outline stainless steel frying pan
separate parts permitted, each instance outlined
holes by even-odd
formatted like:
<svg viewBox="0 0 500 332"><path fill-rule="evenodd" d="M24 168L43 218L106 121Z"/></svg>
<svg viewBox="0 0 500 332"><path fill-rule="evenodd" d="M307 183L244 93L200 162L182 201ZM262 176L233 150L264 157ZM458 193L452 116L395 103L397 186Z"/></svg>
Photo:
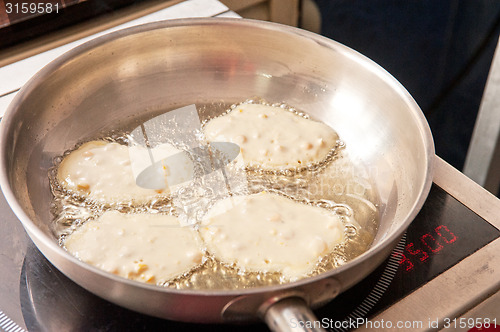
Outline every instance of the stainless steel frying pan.
<svg viewBox="0 0 500 332"><path fill-rule="evenodd" d="M151 315L180 321L216 323L264 318L271 328L290 328L290 319L314 319L307 307L317 307L353 285L373 270L387 257L423 204L431 185L434 151L431 133L422 112L408 93L394 78L373 62L345 46L312 33L276 24L238 19L186 19L154 23L121 31L99 38L74 49L47 65L23 87L9 107L1 124L1 187L10 205L41 252L61 271L84 288L116 304ZM47 175L55 157L79 142L107 134L113 130L152 116L162 110L174 109L191 104L204 105L231 104L256 96L275 102L284 101L333 127L344 141L352 159L374 170L374 182L380 198L380 226L372 246L368 251L338 269L285 285L244 290L204 291L167 289L123 279L81 262L59 247L50 227L52 217L50 213L51 194ZM210 116L210 107L206 107L206 115Z"/></svg>

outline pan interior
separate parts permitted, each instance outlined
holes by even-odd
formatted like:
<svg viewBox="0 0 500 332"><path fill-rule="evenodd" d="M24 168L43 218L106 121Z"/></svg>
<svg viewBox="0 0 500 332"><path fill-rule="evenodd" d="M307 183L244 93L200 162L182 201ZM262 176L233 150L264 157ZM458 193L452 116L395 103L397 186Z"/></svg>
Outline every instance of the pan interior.
<svg viewBox="0 0 500 332"><path fill-rule="evenodd" d="M338 141L326 160L299 170L287 168L268 170L253 168L245 170L240 166L224 163L216 153L205 155L201 148L205 142L195 137L201 134L204 121L228 112L237 112L239 105L213 104L192 105L171 111L167 111L144 121L138 127L135 120L128 130L118 131L108 137L97 138L126 145L141 143L147 138L148 146L153 147L167 142L194 155L192 159L196 167L195 178L180 185L173 184L171 198L152 199L149 203L114 202L109 206L84 200L78 195L68 194L59 184L57 178L58 162L65 157L56 157L56 165L49 173L50 184L55 197L52 203L55 219L52 225L55 233L61 235L60 245L64 246L65 240L83 222L100 217L104 211L111 209L126 213L158 213L173 214L179 217L182 225L194 225L195 232L203 238L199 229L204 214L219 201L233 195L245 195L265 192L286 197L306 205L320 207L335 215L343 224L345 241L331 248L328 255L322 255L320 263L308 276L317 275L342 265L363 253L369 248L376 233L379 219L377 193L370 178L369 170L362 168L351 160L342 141ZM194 265L192 270L166 282L154 280L161 285L179 289L242 289L283 284L290 281L281 273L245 272L219 259L207 248L202 265ZM283 103L273 105L283 112L290 112L302 117L306 115ZM168 165L170 172L178 166L184 167L183 159L179 165L174 157L170 164L168 158L157 162L161 165ZM268 234L276 226L266 222L260 233ZM164 183L161 170L154 186ZM264 100L254 99L244 103L263 104ZM281 234L281 241L286 242L289 235ZM241 240L240 245L249 246L249 240ZM322 234L311 233L312 239ZM206 248L209 244L202 240L202 246ZM221 150L228 146L218 143ZM230 142L238 149L235 155L239 154L239 146ZM300 240L300 235L295 241L295 247ZM217 152L216 147L212 143L212 150ZM157 232L151 227L152 234Z"/></svg>
<svg viewBox="0 0 500 332"><path fill-rule="evenodd" d="M202 117L210 117L231 105L253 97L259 97L271 102L285 102L334 128L346 145L350 160L369 174L379 206L379 229L368 255L396 234L401 234L413 217L429 186L429 159L433 152L432 139L418 107L398 82L372 62L342 45L308 33L273 25L259 26L252 23L239 24L231 20L214 23L208 20L201 24L178 24L150 29L144 28L102 39L79 48L48 66L24 87L8 112L2 144L4 162L9 183L20 207L30 220L23 220L29 233L50 250L62 254L50 225L53 218L50 212L52 196L47 175L56 157L83 141L113 135L116 131L134 127L143 121L165 111L192 104L197 105Z"/></svg>

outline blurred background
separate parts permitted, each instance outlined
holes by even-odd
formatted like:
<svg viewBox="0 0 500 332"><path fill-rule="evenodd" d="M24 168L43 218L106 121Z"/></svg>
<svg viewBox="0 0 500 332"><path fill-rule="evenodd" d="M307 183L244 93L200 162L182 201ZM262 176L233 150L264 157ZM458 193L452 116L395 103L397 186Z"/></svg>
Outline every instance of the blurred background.
<svg viewBox="0 0 500 332"><path fill-rule="evenodd" d="M429 122L434 136L437 154L459 170L463 169L474 126L500 31L500 1L496 0L219 0L243 17L272 21L302 27L340 42L362 53L382 66L403 84L421 107ZM133 12L149 6L180 2L180 0L161 1L155 0L69 0L47 1L59 5L59 12L45 15L22 15L8 14L7 6L23 1L0 0L0 66L7 64L29 50L29 44L45 45L45 40L57 41L62 31L93 21L104 21L112 19L120 12ZM496 173L500 173L500 166L492 165L498 169Z"/></svg>

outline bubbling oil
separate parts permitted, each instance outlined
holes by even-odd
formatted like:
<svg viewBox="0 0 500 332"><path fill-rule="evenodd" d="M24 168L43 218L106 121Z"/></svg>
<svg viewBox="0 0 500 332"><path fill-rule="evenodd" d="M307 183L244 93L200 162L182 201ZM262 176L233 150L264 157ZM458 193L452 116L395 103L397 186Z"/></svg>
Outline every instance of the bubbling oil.
<svg viewBox="0 0 500 332"><path fill-rule="evenodd" d="M51 211L54 216L53 231L59 239L60 245L64 247L65 238L81 225L89 220L97 218L110 209L125 213L157 213L173 215L188 221L189 227L197 228L202 217L217 201L231 195L251 194L266 191L287 197L300 203L321 207L338 216L344 225L345 241L333 249L330 253L318 259L317 266L308 276L313 276L337 268L366 251L372 243L378 227L379 215L375 188L371 184L369 172L361 165L356 164L350 159L345 144L339 140L336 145L322 162L304 166L299 169L287 169L271 170L252 167L243 169L235 163L227 164L223 178L214 171L214 176L205 176L195 164L194 179L169 197L163 197L152 201L147 204L136 204L129 202L106 204L89 200L67 191L57 182L57 168L69 151L54 160L54 165L48 173L53 197ZM179 289L242 289L282 284L290 281L278 272L269 273L245 270L220 261L204 248L205 255L202 263L191 270L173 279L158 285ZM130 143L131 138L127 132L116 133L99 139L126 145ZM305 118L309 116L283 103L270 104L260 99L246 100L245 103L261 103L282 108ZM227 187L227 176L235 175L242 183ZM220 107L219 111L215 112L217 116L225 114L240 104L235 104L229 108ZM178 149L187 150L188 146L172 141ZM217 190L225 179L227 190ZM206 105L202 105L198 107L202 115ZM210 119L214 116L204 118L202 126ZM197 137L203 137L201 131L193 134Z"/></svg>

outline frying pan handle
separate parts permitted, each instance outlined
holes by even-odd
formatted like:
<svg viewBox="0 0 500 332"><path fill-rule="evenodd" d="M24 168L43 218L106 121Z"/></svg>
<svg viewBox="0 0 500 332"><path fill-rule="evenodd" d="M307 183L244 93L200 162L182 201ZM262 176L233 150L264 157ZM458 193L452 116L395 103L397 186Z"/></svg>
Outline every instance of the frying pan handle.
<svg viewBox="0 0 500 332"><path fill-rule="evenodd" d="M326 331L321 326L321 322L319 321L303 299L299 297L287 297L269 306L263 314L263 317L270 330L276 332L281 332L322 331Z"/></svg>

